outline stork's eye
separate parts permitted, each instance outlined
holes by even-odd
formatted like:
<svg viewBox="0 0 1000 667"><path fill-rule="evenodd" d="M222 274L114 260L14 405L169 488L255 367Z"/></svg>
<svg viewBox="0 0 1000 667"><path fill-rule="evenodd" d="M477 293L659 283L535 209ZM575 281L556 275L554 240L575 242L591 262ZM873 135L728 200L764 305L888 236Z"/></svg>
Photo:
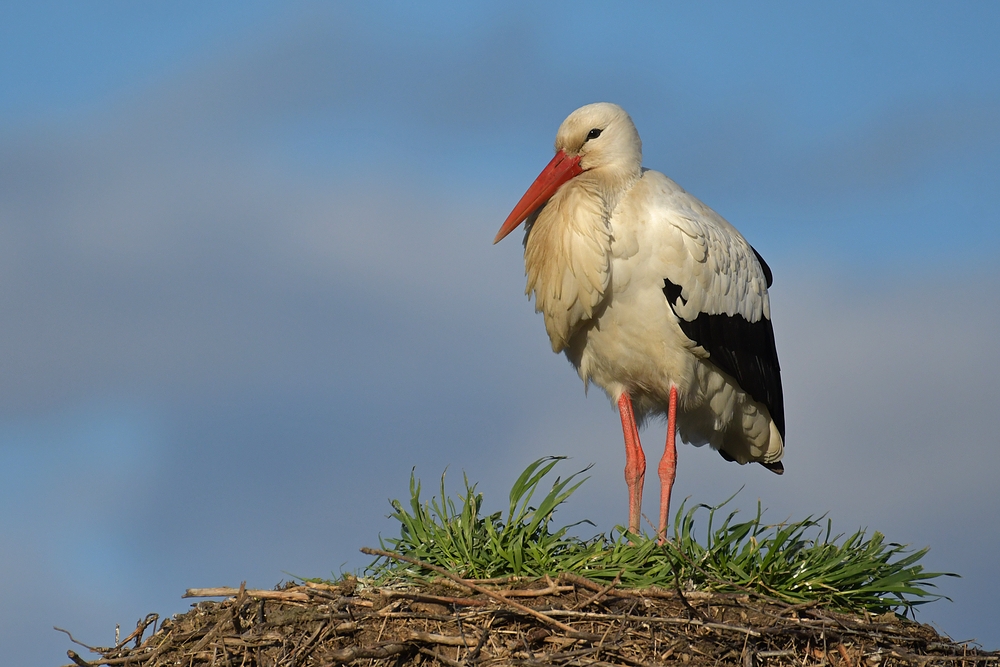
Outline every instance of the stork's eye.
<svg viewBox="0 0 1000 667"><path fill-rule="evenodd" d="M593 128L595 129L591 129L586 138L587 141L598 138L602 134L602 130L598 128Z"/></svg>

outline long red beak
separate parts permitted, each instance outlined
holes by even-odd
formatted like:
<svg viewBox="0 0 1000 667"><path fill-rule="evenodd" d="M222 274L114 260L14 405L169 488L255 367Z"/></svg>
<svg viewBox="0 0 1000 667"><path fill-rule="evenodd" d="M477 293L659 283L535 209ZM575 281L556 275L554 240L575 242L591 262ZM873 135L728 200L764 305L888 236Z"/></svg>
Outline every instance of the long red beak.
<svg viewBox="0 0 1000 667"><path fill-rule="evenodd" d="M560 150L542 171L525 193L509 215L498 232L493 242L495 244L505 237L516 228L531 214L551 198L562 185L583 171L580 166L580 156L569 157L564 151Z"/></svg>

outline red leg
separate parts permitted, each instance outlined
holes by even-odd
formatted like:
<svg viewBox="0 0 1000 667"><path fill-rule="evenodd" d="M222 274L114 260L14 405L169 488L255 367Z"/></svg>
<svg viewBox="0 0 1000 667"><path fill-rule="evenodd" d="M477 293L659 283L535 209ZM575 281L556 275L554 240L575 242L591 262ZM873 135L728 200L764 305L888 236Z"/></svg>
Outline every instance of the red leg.
<svg viewBox="0 0 1000 667"><path fill-rule="evenodd" d="M676 473L676 425L677 391L675 387L671 386L669 400L667 433L664 454L660 461L658 468L661 486L659 526L658 539L661 544L666 538L666 530L672 487Z"/></svg>
<svg viewBox="0 0 1000 667"><path fill-rule="evenodd" d="M634 416L632 403L628 393L623 393L618 402L625 443L626 453L625 477L629 492L629 531L639 535L643 486L646 465L644 453L642 449Z"/></svg>

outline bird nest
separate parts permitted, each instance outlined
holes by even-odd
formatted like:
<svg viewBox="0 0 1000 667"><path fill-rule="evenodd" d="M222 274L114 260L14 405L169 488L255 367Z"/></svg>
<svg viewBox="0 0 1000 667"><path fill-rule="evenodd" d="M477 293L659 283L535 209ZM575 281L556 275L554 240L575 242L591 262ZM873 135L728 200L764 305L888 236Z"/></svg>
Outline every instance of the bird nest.
<svg viewBox="0 0 1000 667"><path fill-rule="evenodd" d="M659 589L622 589L566 574L555 579L455 581L442 578L423 585L377 587L351 578L335 585L322 583L287 584L274 590L190 589L185 597L226 597L223 601L200 601L189 611L159 623L154 613L139 623L135 631L112 648L85 647L100 657L82 657L74 651L67 652L75 665L214 666L323 666L355 663L369 665L639 665L672 664L691 665L885 667L902 664L984 666L1000 664L1000 652L988 652L944 638L929 627L891 614L859 616L839 613L811 604L792 605L750 594L726 594Z"/></svg>

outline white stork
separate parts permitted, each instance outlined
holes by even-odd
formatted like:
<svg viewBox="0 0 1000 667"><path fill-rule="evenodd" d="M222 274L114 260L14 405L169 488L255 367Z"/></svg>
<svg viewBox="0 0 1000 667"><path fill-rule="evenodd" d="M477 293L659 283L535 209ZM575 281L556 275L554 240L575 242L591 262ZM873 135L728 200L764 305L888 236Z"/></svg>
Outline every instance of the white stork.
<svg viewBox="0 0 1000 667"><path fill-rule="evenodd" d="M774 342L767 289L773 280L768 265L731 224L664 175L641 167L641 140L629 115L617 105L598 102L576 110L560 125L555 142L556 154L519 201L496 235L495 244L527 219L525 241L526 293L534 295L536 312L542 313L554 353L564 352L586 385L592 382L602 388L619 409L626 447L625 476L629 491L629 532L639 534L645 461L637 430L650 415L666 415L668 425L665 450L658 467L661 486L658 538L664 539L676 464L675 433L694 446L707 443L729 461L758 463L781 475L785 419L779 365Z"/></svg>

